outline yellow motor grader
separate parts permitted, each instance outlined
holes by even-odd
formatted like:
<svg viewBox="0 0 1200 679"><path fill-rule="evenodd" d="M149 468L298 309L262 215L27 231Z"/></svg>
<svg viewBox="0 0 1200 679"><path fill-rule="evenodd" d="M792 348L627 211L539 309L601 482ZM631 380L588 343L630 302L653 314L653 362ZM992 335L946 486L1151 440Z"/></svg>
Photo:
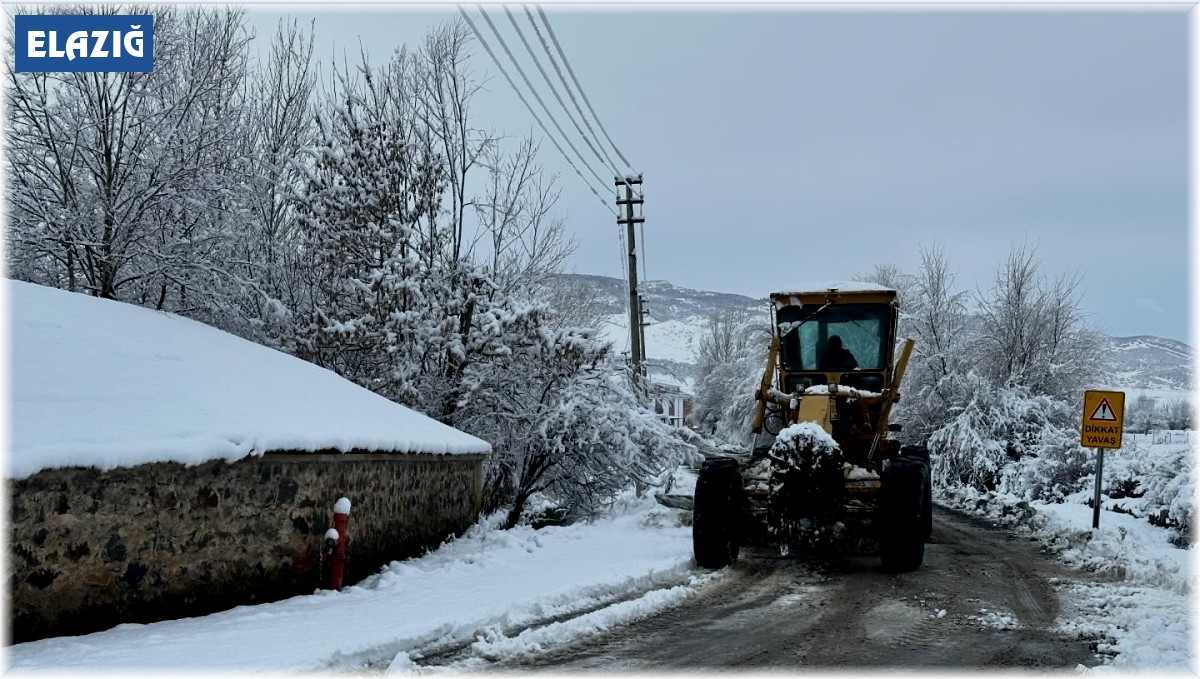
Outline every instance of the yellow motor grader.
<svg viewBox="0 0 1200 679"><path fill-rule="evenodd" d="M747 453L728 452L707 457L700 470L693 502L693 544L698 566L720 568L736 560L742 543L762 540L777 543L785 555L791 548L827 550L853 543L877 545L884 568L895 571L915 570L921 565L931 528L931 492L928 449L923 446L904 446L888 435L901 427L888 421L892 406L900 397L899 386L914 343L906 339L894 364L899 307L895 290L871 284L846 283L771 294L774 328L766 367L757 393L752 429L756 442L766 438L771 444L755 446Z"/></svg>

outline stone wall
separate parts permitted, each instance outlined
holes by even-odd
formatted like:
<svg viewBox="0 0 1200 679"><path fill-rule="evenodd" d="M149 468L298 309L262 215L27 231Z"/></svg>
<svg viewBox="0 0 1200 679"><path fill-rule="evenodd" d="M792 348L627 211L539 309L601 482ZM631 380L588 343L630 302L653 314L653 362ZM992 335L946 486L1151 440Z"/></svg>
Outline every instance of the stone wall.
<svg viewBox="0 0 1200 679"><path fill-rule="evenodd" d="M13 643L52 636L88 633L126 622L145 622L205 614L243 604L264 602L312 592L324 584L328 568L321 555L324 532L331 526L333 504L342 495L353 502L348 529L352 539L345 583L353 584L393 560L417 555L467 528L478 516L482 485L482 456L359 454L325 454L267 454L230 463L215 461L195 466L163 462L101 472L93 468L54 469L8 483L10 500L9 589L11 636Z"/></svg>

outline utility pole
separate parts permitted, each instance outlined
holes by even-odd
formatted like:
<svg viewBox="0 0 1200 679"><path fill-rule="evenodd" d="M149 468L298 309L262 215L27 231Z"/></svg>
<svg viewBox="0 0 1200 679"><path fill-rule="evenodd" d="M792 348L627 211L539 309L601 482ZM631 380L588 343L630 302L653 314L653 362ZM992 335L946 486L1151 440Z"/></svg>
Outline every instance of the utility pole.
<svg viewBox="0 0 1200 679"><path fill-rule="evenodd" d="M643 358L642 318L637 276L635 224L644 223L644 218L634 216L634 205L643 204L644 199L634 196L633 186L642 184L642 176L635 177L615 178L616 187L625 186L625 199L618 198L617 205L625 207L623 219L618 217L617 223L626 227L628 250L629 314L630 344L635 378L640 380L643 374Z"/></svg>
<svg viewBox="0 0 1200 679"><path fill-rule="evenodd" d="M646 319L649 315L650 311L646 305L646 300L639 292L639 310L640 316L639 335L639 339L641 343L641 352L643 359L643 366L648 359L645 344L645 329L648 325ZM645 370L648 374L648 369Z"/></svg>

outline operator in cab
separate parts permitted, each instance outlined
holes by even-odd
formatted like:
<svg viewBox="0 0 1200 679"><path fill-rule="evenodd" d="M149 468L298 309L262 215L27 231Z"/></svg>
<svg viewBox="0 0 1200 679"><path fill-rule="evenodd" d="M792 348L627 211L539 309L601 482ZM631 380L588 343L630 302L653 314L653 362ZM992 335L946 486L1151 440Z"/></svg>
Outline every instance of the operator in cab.
<svg viewBox="0 0 1200 679"><path fill-rule="evenodd" d="M828 340L826 350L819 364L819 370L833 372L843 372L856 370L858 366L857 360L849 350L843 347L842 339L837 335L831 335Z"/></svg>

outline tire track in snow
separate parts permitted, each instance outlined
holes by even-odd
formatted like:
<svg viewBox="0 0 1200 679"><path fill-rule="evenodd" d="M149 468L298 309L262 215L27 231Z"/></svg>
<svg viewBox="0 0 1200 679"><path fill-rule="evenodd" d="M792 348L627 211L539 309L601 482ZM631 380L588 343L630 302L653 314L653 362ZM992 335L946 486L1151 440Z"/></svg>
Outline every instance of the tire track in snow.
<svg viewBox="0 0 1200 679"><path fill-rule="evenodd" d="M354 672L367 674L388 673L458 671L541 652L546 648L606 631L616 626L637 621L671 607L694 595L707 584L722 577L721 573L698 574L688 570L678 578L605 596L586 597L572 604L556 607L559 613L511 624L500 623L475 629L468 639L459 638L436 641L406 652L402 647L380 652L357 668Z"/></svg>

